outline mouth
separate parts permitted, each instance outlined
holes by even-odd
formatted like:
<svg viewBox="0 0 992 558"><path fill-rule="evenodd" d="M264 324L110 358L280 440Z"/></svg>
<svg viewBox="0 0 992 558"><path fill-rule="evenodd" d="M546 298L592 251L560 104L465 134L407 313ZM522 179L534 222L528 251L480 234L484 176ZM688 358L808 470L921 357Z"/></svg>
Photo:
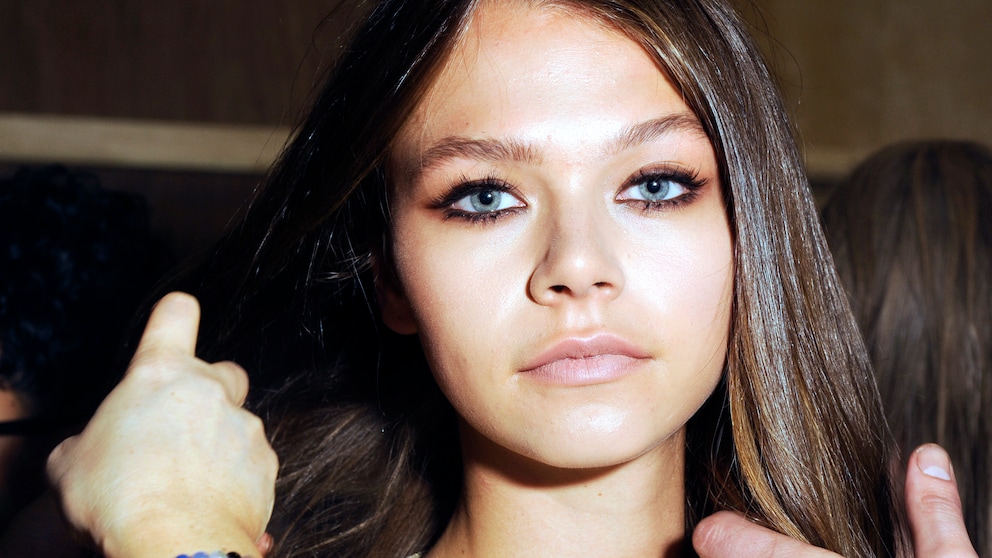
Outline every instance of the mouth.
<svg viewBox="0 0 992 558"><path fill-rule="evenodd" d="M610 335L600 335L587 339L570 338L557 343L524 366L520 373L544 383L569 386L590 385L614 381L633 372L650 358L649 354L620 338Z"/></svg>

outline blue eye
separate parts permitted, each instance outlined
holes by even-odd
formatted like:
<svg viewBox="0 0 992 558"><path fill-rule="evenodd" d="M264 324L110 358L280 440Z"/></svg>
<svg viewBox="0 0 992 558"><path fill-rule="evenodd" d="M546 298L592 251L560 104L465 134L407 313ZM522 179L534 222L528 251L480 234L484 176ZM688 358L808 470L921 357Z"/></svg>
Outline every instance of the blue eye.
<svg viewBox="0 0 992 558"><path fill-rule="evenodd" d="M507 192L497 188L482 186L475 189L450 204L451 209L472 214L485 214L524 206L523 202Z"/></svg>
<svg viewBox="0 0 992 558"><path fill-rule="evenodd" d="M445 219L457 219L473 223L491 223L514 214L526 208L527 204L522 201L513 185L497 177L488 177L480 180L465 180L450 187L450 189L432 201L432 207L442 212Z"/></svg>
<svg viewBox="0 0 992 558"><path fill-rule="evenodd" d="M644 204L645 209L656 209L668 207L690 201L696 191L705 181L699 179L694 175L678 171L640 173L628 180L617 196L617 201L626 202L636 202Z"/></svg>
<svg viewBox="0 0 992 558"><path fill-rule="evenodd" d="M671 178L657 176L650 176L642 179L636 183L624 189L621 193L620 199L652 202L656 202L668 200L683 194L689 190L686 187Z"/></svg>
<svg viewBox="0 0 992 558"><path fill-rule="evenodd" d="M669 192L672 188L672 181L652 178L638 185L640 193L644 195L646 199L654 201L666 199Z"/></svg>
<svg viewBox="0 0 992 558"><path fill-rule="evenodd" d="M500 203L504 194L500 191L489 189L475 191L454 203L453 207L457 209L482 213L495 211L500 209Z"/></svg>

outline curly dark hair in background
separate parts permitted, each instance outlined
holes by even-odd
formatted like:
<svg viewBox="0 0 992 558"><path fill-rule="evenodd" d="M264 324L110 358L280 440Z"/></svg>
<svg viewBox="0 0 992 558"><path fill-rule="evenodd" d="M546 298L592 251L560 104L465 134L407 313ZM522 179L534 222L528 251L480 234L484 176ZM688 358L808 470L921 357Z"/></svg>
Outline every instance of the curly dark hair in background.
<svg viewBox="0 0 992 558"><path fill-rule="evenodd" d="M101 189L95 176L71 171L57 165L34 169L24 168L0 182L0 388L15 391L28 407L29 413L50 423L69 424L86 420L117 378L113 377L118 350L133 313L154 283L173 262L170 253L149 231L147 206L139 195Z"/></svg>

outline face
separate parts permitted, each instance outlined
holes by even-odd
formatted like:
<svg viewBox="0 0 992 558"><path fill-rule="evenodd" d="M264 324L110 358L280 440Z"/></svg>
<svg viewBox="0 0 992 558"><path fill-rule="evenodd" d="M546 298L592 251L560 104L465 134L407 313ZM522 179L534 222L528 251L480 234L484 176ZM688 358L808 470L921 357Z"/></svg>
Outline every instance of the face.
<svg viewBox="0 0 992 558"><path fill-rule="evenodd" d="M580 468L610 466L656 452L681 460L684 425L712 391L722 372L728 339L733 270L732 247L714 152L698 121L651 58L632 41L586 17L560 10L500 4L498 9L484 3L431 90L398 135L390 158L392 230L395 284L381 285L383 318L394 330L419 334L437 382L460 415L469 452L475 440L556 467Z"/></svg>

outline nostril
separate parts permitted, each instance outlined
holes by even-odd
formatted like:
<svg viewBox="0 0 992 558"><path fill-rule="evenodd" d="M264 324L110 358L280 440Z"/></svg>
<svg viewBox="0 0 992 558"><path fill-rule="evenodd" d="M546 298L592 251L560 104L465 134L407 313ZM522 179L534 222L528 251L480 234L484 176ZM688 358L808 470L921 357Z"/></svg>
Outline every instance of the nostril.
<svg viewBox="0 0 992 558"><path fill-rule="evenodd" d="M600 288L604 288L610 286L610 284L611 283L603 281L605 282L598 282L594 284L595 287Z"/></svg>
<svg viewBox="0 0 992 558"><path fill-rule="evenodd" d="M563 293L567 291L567 287L563 285L555 285L551 287L551 290L559 294Z"/></svg>

